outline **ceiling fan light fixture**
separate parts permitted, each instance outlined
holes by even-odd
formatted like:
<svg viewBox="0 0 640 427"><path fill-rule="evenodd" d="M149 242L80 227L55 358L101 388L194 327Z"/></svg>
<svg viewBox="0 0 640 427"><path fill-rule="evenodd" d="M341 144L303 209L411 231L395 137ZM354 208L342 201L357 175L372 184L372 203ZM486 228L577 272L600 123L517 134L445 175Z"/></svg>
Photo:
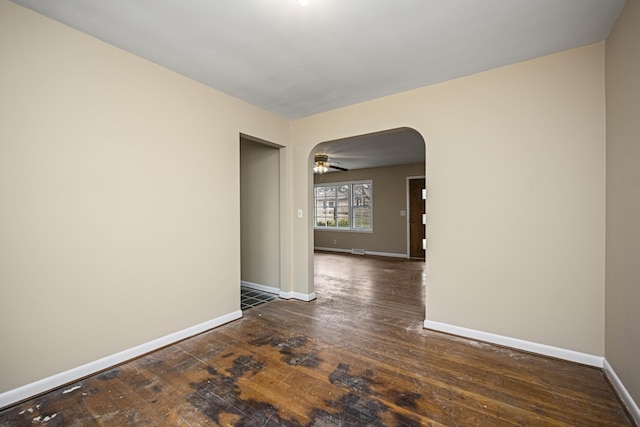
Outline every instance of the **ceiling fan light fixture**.
<svg viewBox="0 0 640 427"><path fill-rule="evenodd" d="M314 157L314 165L313 169L314 173L322 174L327 172L329 169L328 155L320 154L316 154Z"/></svg>
<svg viewBox="0 0 640 427"><path fill-rule="evenodd" d="M329 168L327 164L324 162L316 162L316 163L313 168L313 170L315 173L322 174L327 172Z"/></svg>

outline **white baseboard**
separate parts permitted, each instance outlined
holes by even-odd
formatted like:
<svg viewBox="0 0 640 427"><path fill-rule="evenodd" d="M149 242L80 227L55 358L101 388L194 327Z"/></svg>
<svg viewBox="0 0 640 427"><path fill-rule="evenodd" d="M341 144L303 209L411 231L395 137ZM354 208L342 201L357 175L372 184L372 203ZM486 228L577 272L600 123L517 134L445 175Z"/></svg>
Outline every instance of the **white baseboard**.
<svg viewBox="0 0 640 427"><path fill-rule="evenodd" d="M603 369L606 376L625 406L628 412L633 419L636 425L640 425L640 409L627 390L605 357L604 361L604 365Z"/></svg>
<svg viewBox="0 0 640 427"><path fill-rule="evenodd" d="M270 293L277 295L280 293L280 288L272 287L245 281L241 281L241 285L250 288Z"/></svg>
<svg viewBox="0 0 640 427"><path fill-rule="evenodd" d="M251 288L278 295L279 298L286 299L295 299L307 302L311 301L317 298L315 293L307 294L292 291L288 292L281 291L279 288L271 287L250 282L245 281L241 281L241 285Z"/></svg>
<svg viewBox="0 0 640 427"><path fill-rule="evenodd" d="M588 354L547 345L518 339L485 332L433 321L424 320L424 328L472 339L487 342L525 351L583 364L600 368L603 368L604 358Z"/></svg>
<svg viewBox="0 0 640 427"><path fill-rule="evenodd" d="M333 248L319 247L314 247L314 250L329 252L346 253L350 254L352 250L348 249Z"/></svg>
<svg viewBox="0 0 640 427"><path fill-rule="evenodd" d="M286 292L282 291L279 293L279 297L283 299L295 299L307 302L311 301L316 299L316 294L314 293L306 294L290 291L292 292Z"/></svg>
<svg viewBox="0 0 640 427"><path fill-rule="evenodd" d="M409 258L407 254L391 253L381 252L369 251L365 251L365 255L369 255L386 257L401 258L405 258L405 259Z"/></svg>
<svg viewBox="0 0 640 427"><path fill-rule="evenodd" d="M145 343L120 352L68 370L0 394L0 409L7 407L34 396L57 388L110 368L158 349L238 319L242 317L242 311L239 310L228 314Z"/></svg>
<svg viewBox="0 0 640 427"><path fill-rule="evenodd" d="M385 257L404 258L409 258L407 254L394 253L378 252L365 250L365 255L381 256ZM351 255L351 249L332 248L322 247L314 247L314 250L329 252L347 253Z"/></svg>

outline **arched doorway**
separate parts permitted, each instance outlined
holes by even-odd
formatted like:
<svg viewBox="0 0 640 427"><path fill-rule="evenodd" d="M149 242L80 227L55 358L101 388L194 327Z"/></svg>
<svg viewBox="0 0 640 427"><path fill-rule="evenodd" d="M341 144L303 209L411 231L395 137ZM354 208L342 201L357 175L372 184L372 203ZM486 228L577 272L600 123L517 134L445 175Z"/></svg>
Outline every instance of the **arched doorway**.
<svg viewBox="0 0 640 427"><path fill-rule="evenodd" d="M415 130L408 128L400 128L380 132L324 142L316 145L310 154L309 162L312 168L327 161L326 171L313 173L313 183L310 197L312 209L309 213L312 218L314 252L370 255L389 258L411 258L411 221L418 221L424 230L423 215L412 215L410 199L411 182L418 179L425 183L425 143L423 137ZM421 197L424 185L418 190L424 213L424 201ZM422 248L423 232L418 237Z"/></svg>

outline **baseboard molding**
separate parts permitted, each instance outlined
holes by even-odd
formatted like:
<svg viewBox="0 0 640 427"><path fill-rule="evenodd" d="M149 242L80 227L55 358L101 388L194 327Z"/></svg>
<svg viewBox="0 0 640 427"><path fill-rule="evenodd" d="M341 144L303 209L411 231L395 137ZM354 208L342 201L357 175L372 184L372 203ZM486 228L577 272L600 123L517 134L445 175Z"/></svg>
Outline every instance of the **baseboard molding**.
<svg viewBox="0 0 640 427"><path fill-rule="evenodd" d="M350 254L352 250L348 249L333 248L319 247L314 247L314 250L328 252L345 253Z"/></svg>
<svg viewBox="0 0 640 427"><path fill-rule="evenodd" d="M259 290L264 292L271 293L277 295L280 293L280 288L272 287L245 281L241 281L241 285L249 288Z"/></svg>
<svg viewBox="0 0 640 427"><path fill-rule="evenodd" d="M242 318L242 311L239 310L228 314L202 323L148 342L117 353L34 382L0 394L0 410L32 397L55 389L74 382L141 356L158 349L196 335L229 322Z"/></svg>
<svg viewBox="0 0 640 427"><path fill-rule="evenodd" d="M604 358L588 354L547 345L518 339L485 332L433 321L424 320L424 328L472 339L491 343L520 350L565 360L596 367L603 368Z"/></svg>
<svg viewBox="0 0 640 427"><path fill-rule="evenodd" d="M250 288L255 289L274 294L283 299L294 299L303 301L308 302L316 299L316 293L306 294L291 291L287 292L281 291L279 288L271 287L250 282L245 281L241 281L242 285Z"/></svg>
<svg viewBox="0 0 640 427"><path fill-rule="evenodd" d="M406 254L379 252L365 250L365 255L380 256L386 257L401 258L409 258L407 254ZM351 249L332 248L320 247L314 247L314 250L329 252L346 253L351 254Z"/></svg>
<svg viewBox="0 0 640 427"><path fill-rule="evenodd" d="M627 390L617 375L612 367L605 358L604 363L603 370L607 378L623 403L627 411L634 421L636 425L640 425L640 409Z"/></svg>
<svg viewBox="0 0 640 427"><path fill-rule="evenodd" d="M390 253L382 252L369 251L365 251L365 255L379 256L383 257L402 258L408 259L409 258L407 254Z"/></svg>
<svg viewBox="0 0 640 427"><path fill-rule="evenodd" d="M314 293L306 294L290 291L292 292L286 292L282 291L279 293L279 297L283 299L294 299L303 301L308 302L316 299L316 294Z"/></svg>

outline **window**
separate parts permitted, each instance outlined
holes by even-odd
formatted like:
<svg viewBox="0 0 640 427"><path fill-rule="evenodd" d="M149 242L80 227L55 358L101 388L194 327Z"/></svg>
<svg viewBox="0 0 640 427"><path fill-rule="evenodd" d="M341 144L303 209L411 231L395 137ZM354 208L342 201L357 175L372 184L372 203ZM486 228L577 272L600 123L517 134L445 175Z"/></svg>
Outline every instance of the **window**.
<svg viewBox="0 0 640 427"><path fill-rule="evenodd" d="M358 181L354 182L324 184L314 186L314 228L321 229L356 231L372 231L372 181Z"/></svg>

